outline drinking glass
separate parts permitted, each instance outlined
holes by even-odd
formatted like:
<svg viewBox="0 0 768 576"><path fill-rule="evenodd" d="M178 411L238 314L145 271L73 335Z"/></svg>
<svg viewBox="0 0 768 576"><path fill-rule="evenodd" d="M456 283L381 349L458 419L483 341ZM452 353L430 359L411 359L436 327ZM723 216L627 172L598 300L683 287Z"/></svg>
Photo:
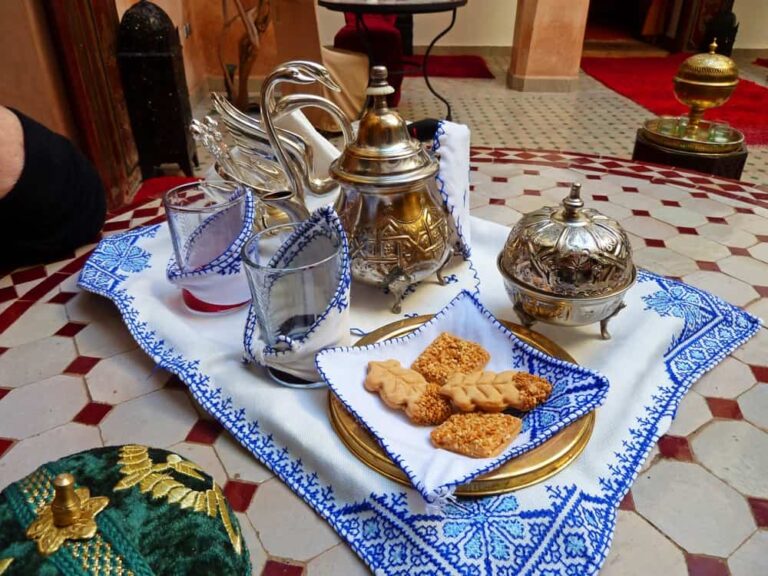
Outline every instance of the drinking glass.
<svg viewBox="0 0 768 576"><path fill-rule="evenodd" d="M164 194L163 200L174 250L175 266L171 265L168 272L169 280L181 287L183 300L187 307L196 312L213 313L228 311L242 306L251 299L242 267L240 249L250 235L253 221L253 201L246 189L233 186L228 183L194 182L175 187Z"/></svg>
<svg viewBox="0 0 768 576"><path fill-rule="evenodd" d="M251 340L246 333L246 346L253 357L258 357L264 349L279 352L291 351L294 343L301 342L301 351L292 360L294 366L271 366L268 353L263 363L267 365L271 376L281 384L304 388L322 384L314 369L314 355L320 348L337 342L329 342L326 336L315 338L309 335L327 317L342 282L344 243L337 230L326 222L315 223L308 231L306 221L270 227L252 236L243 247L243 260L252 295L251 307L259 333ZM348 336L348 328L340 325L333 329ZM327 326L323 333L328 334Z"/></svg>

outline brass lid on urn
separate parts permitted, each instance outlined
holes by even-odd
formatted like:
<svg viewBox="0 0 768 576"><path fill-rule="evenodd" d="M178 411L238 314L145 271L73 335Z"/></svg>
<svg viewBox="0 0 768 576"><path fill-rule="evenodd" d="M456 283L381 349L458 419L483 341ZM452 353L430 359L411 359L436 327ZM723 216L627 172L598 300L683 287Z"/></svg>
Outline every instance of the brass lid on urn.
<svg viewBox="0 0 768 576"><path fill-rule="evenodd" d="M367 93L369 97L369 107L360 121L356 140L347 146L338 159L331 164L330 171L334 178L342 183L386 186L400 186L434 176L438 170L438 162L428 154L421 142L410 136L405 120L395 111L388 108L385 96L395 91L387 82L387 69L383 66L374 66L371 70L371 78Z"/></svg>
<svg viewBox="0 0 768 576"><path fill-rule="evenodd" d="M509 235L498 262L501 273L518 283L541 292L564 297L591 298L609 295L627 288L635 279L635 270L632 260L632 249L627 235L617 222L593 209L585 208L580 196L581 184L575 183L561 205L545 207L527 214L515 225Z"/></svg>
<svg viewBox="0 0 768 576"><path fill-rule="evenodd" d="M709 52L694 55L685 60L679 67L675 80L681 80L706 84L731 84L735 86L739 78L738 69L734 61L729 57L716 53L717 44L714 40L709 46Z"/></svg>

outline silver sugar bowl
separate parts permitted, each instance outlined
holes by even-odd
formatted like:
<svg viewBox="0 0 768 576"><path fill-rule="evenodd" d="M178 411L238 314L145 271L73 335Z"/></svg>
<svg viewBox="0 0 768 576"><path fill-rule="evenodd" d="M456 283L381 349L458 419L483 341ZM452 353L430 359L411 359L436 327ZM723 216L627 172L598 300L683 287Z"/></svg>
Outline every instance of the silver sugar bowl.
<svg viewBox="0 0 768 576"><path fill-rule="evenodd" d="M627 235L616 221L592 209L586 208L580 196L581 185L575 182L561 206L545 207L527 214L514 226L496 263L503 277L506 289L516 312L525 326L529 327L538 321L563 326L580 326L599 322L603 339L610 339L607 323L625 307L624 296L636 281L636 270L633 264L631 246Z"/></svg>

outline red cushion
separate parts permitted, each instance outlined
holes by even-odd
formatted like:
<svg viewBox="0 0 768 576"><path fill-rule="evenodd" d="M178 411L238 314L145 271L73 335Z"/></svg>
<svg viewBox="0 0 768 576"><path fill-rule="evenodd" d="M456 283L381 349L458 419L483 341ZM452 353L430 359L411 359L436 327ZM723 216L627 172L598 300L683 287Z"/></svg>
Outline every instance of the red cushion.
<svg viewBox="0 0 768 576"><path fill-rule="evenodd" d="M371 14L363 14L363 22L366 27L381 27L394 28L397 16L395 15ZM355 13L345 12L345 19L346 25L357 26L357 17Z"/></svg>

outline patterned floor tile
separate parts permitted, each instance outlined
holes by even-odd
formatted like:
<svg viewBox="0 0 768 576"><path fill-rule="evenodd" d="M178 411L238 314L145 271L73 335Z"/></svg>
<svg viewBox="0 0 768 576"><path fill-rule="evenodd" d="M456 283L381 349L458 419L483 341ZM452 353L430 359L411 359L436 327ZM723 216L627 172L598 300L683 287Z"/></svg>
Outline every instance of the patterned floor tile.
<svg viewBox="0 0 768 576"><path fill-rule="evenodd" d="M691 553L727 557L755 530L755 523L745 500L738 492L696 464L661 460L636 479L633 490L637 511L685 550Z"/></svg>
<svg viewBox="0 0 768 576"><path fill-rule="evenodd" d="M684 576L688 574L683 553L662 534L644 519L634 512L620 510L617 515L616 533L608 556L601 572L601 576L643 576L654 574L669 576Z"/></svg>
<svg viewBox="0 0 768 576"><path fill-rule="evenodd" d="M235 515L239 522L244 543L248 550L250 557L253 576L260 575L267 561L268 557L259 540L256 532L246 514L236 512Z"/></svg>
<svg viewBox="0 0 768 576"><path fill-rule="evenodd" d="M706 224L697 229L699 235L707 238L724 245L729 246L745 248L753 245L758 241L754 235L727 224Z"/></svg>
<svg viewBox="0 0 768 576"><path fill-rule="evenodd" d="M306 561L337 545L340 541L335 532L281 482L276 478L260 485L247 513L262 542L265 549L270 555L280 557Z"/></svg>
<svg viewBox="0 0 768 576"><path fill-rule="evenodd" d="M758 384L739 398L738 402L744 418L756 426L768 430L768 384Z"/></svg>
<svg viewBox="0 0 768 576"><path fill-rule="evenodd" d="M367 566L344 544L340 544L335 547L321 554L313 559L307 564L305 574L307 576L335 576L341 574L348 576L369 576L371 573Z"/></svg>
<svg viewBox="0 0 768 576"><path fill-rule="evenodd" d="M752 511L753 516L758 527L761 528L768 528L768 499L752 498L748 498L748 503Z"/></svg>
<svg viewBox="0 0 768 576"><path fill-rule="evenodd" d="M718 261L718 265L723 272L750 284L764 286L768 285L768 264L756 260L748 256L732 256Z"/></svg>
<svg viewBox="0 0 768 576"><path fill-rule="evenodd" d="M13 347L32 342L51 336L67 323L67 316L65 310L60 305L44 303L36 303L27 310L25 314L8 329L0 334L0 346Z"/></svg>
<svg viewBox="0 0 768 576"><path fill-rule="evenodd" d="M666 246L670 249L678 253L688 257L696 261L709 261L713 262L729 256L730 252L726 247L718 243L708 239L700 237L688 235L679 235L666 241Z"/></svg>
<svg viewBox="0 0 768 576"><path fill-rule="evenodd" d="M677 413L673 422L667 433L674 436L687 436L691 434L712 418L706 402L704 398L695 392L689 392L683 399L677 409Z"/></svg>
<svg viewBox="0 0 768 576"><path fill-rule="evenodd" d="M186 441L201 444L212 445L223 431L223 429L217 421L208 419L199 419L192 428L186 437Z"/></svg>
<svg viewBox="0 0 768 576"><path fill-rule="evenodd" d="M693 456L688 438L681 436L664 435L659 438L657 445L660 454L663 458L687 462L692 462Z"/></svg>
<svg viewBox="0 0 768 576"><path fill-rule="evenodd" d="M274 477L273 473L256 460L254 456L233 439L228 433L222 433L215 442L214 447L230 478L256 483L264 482Z"/></svg>
<svg viewBox="0 0 768 576"><path fill-rule="evenodd" d="M261 576L303 576L304 572L304 566L297 564L291 564L280 561L279 560L269 559L266 564L262 573Z"/></svg>
<svg viewBox="0 0 768 576"><path fill-rule="evenodd" d="M633 258L636 265L649 269L666 276L681 276L699 271L699 267L694 260L667 248L646 247L635 252Z"/></svg>
<svg viewBox="0 0 768 576"><path fill-rule="evenodd" d="M762 217L754 214L739 213L726 217L726 219L729 225L737 229L742 230L755 235L765 234L768 229L768 219Z"/></svg>
<svg viewBox="0 0 768 576"><path fill-rule="evenodd" d="M66 367L76 358L77 354L72 338L50 337L13 348L0 355L0 387L13 388L61 374Z"/></svg>
<svg viewBox="0 0 768 576"><path fill-rule="evenodd" d="M764 262L768 263L768 243L762 242L758 244L749 248L748 252L750 256Z"/></svg>
<svg viewBox="0 0 768 576"><path fill-rule="evenodd" d="M86 381L93 400L113 404L117 404L160 389L164 386L167 376L166 372L158 368L150 358L139 348L134 350L113 356L100 361L86 376Z"/></svg>
<svg viewBox="0 0 768 576"><path fill-rule="evenodd" d="M0 491L9 484L27 475L44 463L58 459L63 456L85 450L102 446L102 441L97 428L75 423L70 423L16 443L12 447L0 460Z"/></svg>
<svg viewBox="0 0 768 576"><path fill-rule="evenodd" d="M695 436L692 442L693 451L698 461L717 476L744 494L768 499L768 435L745 421L714 421Z"/></svg>
<svg viewBox="0 0 768 576"><path fill-rule="evenodd" d="M750 539L739 548L728 560L731 576L759 576L768 574L768 555L765 550L768 550L768 531L756 531Z"/></svg>
<svg viewBox="0 0 768 576"><path fill-rule="evenodd" d="M81 291L79 288L75 288L76 292L76 296L66 303L65 308L68 316L71 321L86 323L99 322L106 317L120 318L119 312L111 301L105 298L89 293Z"/></svg>
<svg viewBox="0 0 768 576"><path fill-rule="evenodd" d="M712 415L716 418L736 420L741 420L743 417L737 401L732 399L714 398L706 398L706 402Z"/></svg>
<svg viewBox="0 0 768 576"><path fill-rule="evenodd" d="M748 342L736 350L733 354L739 360L747 364L757 366L766 366L766 350L768 350L768 329L763 328ZM1 363L4 357L0 357Z"/></svg>
<svg viewBox="0 0 768 576"><path fill-rule="evenodd" d="M63 369L63 372L69 374L81 375L82 376L88 374L101 360L101 358L88 356L77 356L68 366Z"/></svg>
<svg viewBox="0 0 768 576"><path fill-rule="evenodd" d="M121 319L112 317L103 319L96 323L90 323L88 327L77 334L75 340L80 353L86 355L106 358L136 349L137 345L133 338L125 328Z"/></svg>
<svg viewBox="0 0 768 576"><path fill-rule="evenodd" d="M245 513L249 507L256 492L258 487L256 484L247 483L236 480L229 480L223 488L223 491L233 510Z"/></svg>
<svg viewBox="0 0 768 576"><path fill-rule="evenodd" d="M94 402L90 402L76 415L71 419L75 422L93 426L98 425L113 407L112 405Z"/></svg>
<svg viewBox="0 0 768 576"><path fill-rule="evenodd" d="M688 555L686 559L689 576L730 576L725 559L707 556L695 555Z"/></svg>
<svg viewBox="0 0 768 576"><path fill-rule="evenodd" d="M106 445L113 445L131 443L142 444L163 448L183 441L197 419L197 414L185 392L173 390L163 389L123 403L115 407L99 425Z"/></svg>
<svg viewBox="0 0 768 576"><path fill-rule="evenodd" d="M14 389L0 403L0 436L10 438L24 439L70 422L89 401L83 381L78 377L59 375ZM41 399L45 399L46 410L40 410Z"/></svg>
<svg viewBox="0 0 768 576"><path fill-rule="evenodd" d="M729 398L735 398L755 385L755 379L748 366L734 358L727 358L694 384L693 390L706 397Z"/></svg>
<svg viewBox="0 0 768 576"><path fill-rule="evenodd" d="M759 297L758 292L750 285L737 279L725 276L719 273L707 271L700 271L683 276L683 280L687 283L715 294L727 301L738 306L743 306Z"/></svg>

